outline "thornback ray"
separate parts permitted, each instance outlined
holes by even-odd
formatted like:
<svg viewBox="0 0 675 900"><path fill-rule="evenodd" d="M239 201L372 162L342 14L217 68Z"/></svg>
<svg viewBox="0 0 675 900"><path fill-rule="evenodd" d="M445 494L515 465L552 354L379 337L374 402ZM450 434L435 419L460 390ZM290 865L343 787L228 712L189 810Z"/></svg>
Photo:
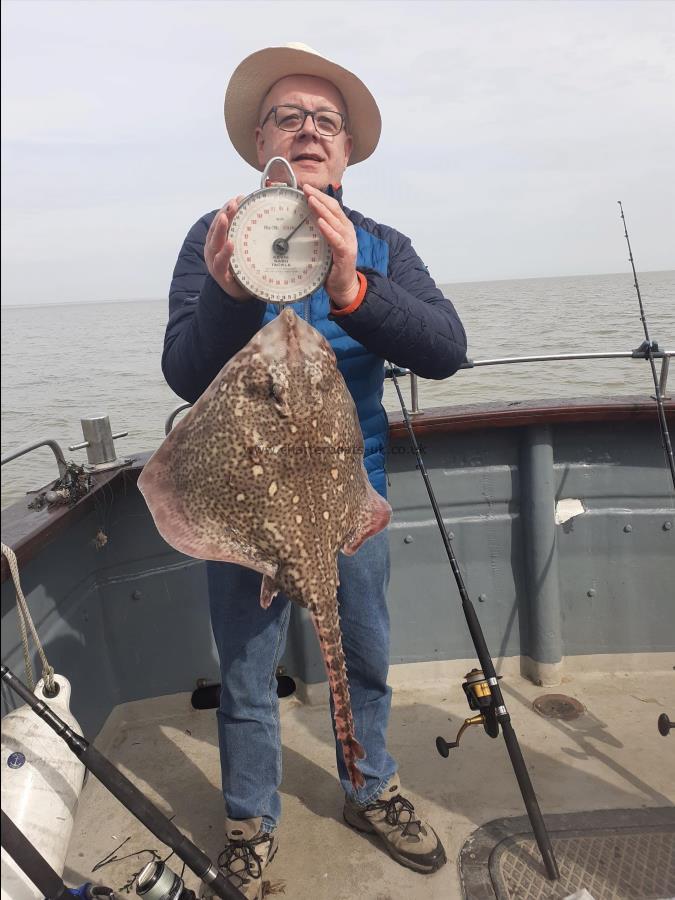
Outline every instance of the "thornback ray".
<svg viewBox="0 0 675 900"><path fill-rule="evenodd" d="M363 461L363 439L354 402L338 369L334 352L322 335L287 308L255 335L225 366L144 467L138 482L161 536L174 548L196 558L237 563L262 573L260 604L267 609L279 591L310 612L317 632L332 695L335 726L351 782L356 789L365 783L357 762L366 756L355 734L339 620L337 553L353 554L370 537L387 526L392 508L370 485Z"/></svg>

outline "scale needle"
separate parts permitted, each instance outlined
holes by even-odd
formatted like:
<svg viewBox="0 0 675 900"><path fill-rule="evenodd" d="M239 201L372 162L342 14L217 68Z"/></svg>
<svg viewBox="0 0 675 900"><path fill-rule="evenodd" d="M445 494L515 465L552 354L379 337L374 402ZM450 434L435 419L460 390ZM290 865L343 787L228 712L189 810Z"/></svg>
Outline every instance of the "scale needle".
<svg viewBox="0 0 675 900"><path fill-rule="evenodd" d="M284 238L279 238L275 240L272 246L274 252L279 255L282 255L288 252L288 242L293 236L308 219L310 217L305 216L302 220L293 230L293 231Z"/></svg>

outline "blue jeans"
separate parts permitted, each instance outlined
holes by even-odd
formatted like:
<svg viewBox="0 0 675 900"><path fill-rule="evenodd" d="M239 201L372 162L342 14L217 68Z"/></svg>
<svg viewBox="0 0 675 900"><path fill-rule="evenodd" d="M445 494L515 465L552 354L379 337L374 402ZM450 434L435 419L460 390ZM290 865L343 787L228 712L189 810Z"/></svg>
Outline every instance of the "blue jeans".
<svg viewBox="0 0 675 900"><path fill-rule="evenodd" d="M223 793L228 817L236 820L262 816L264 830L274 830L282 812L278 789L282 778L279 706L276 690L276 671L283 653L290 614L290 601L280 593L266 611L259 604L261 574L237 565L209 562L207 568L212 626L220 660L222 690L218 718ZM348 797L362 806L377 798L398 767L386 748L386 735L391 703L391 690L386 684L389 661L389 613L385 602L390 570L388 536L386 529L366 541L353 557L338 555L340 582L338 601L356 735L367 753L359 766L365 778L365 786L355 792L349 780L339 743L335 745L339 778Z"/></svg>

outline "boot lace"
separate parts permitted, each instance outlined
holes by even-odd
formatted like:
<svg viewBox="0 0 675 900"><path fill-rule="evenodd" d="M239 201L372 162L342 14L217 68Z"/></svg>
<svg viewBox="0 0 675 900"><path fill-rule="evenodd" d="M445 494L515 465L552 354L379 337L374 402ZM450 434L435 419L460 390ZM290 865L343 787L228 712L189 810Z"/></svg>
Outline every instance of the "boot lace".
<svg viewBox="0 0 675 900"><path fill-rule="evenodd" d="M414 814L414 806L410 801L399 794L397 794L387 800L377 800L369 807L384 811L387 823L401 829L402 836L406 837L419 838L419 834L427 834L420 821Z"/></svg>
<svg viewBox="0 0 675 900"><path fill-rule="evenodd" d="M231 875L237 876L243 883L249 879L261 879L264 859L257 851L259 845L271 842L271 835L261 831L259 834L250 839L234 839L230 841L218 858L218 866L226 871Z"/></svg>

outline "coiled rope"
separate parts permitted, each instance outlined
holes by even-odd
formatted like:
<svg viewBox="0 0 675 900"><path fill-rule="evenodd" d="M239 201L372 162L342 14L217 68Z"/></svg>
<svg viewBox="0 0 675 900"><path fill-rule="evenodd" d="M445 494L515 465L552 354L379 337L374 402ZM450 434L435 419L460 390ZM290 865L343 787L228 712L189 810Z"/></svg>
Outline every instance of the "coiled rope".
<svg viewBox="0 0 675 900"><path fill-rule="evenodd" d="M43 666L42 676L47 694L53 694L57 691L54 679L54 669L49 664L36 629L25 597L21 587L17 560L14 551L3 543L0 543L0 548L8 563L16 592L19 627L22 643L26 676L30 689L35 690L35 683L28 642L28 631L30 630Z"/></svg>

